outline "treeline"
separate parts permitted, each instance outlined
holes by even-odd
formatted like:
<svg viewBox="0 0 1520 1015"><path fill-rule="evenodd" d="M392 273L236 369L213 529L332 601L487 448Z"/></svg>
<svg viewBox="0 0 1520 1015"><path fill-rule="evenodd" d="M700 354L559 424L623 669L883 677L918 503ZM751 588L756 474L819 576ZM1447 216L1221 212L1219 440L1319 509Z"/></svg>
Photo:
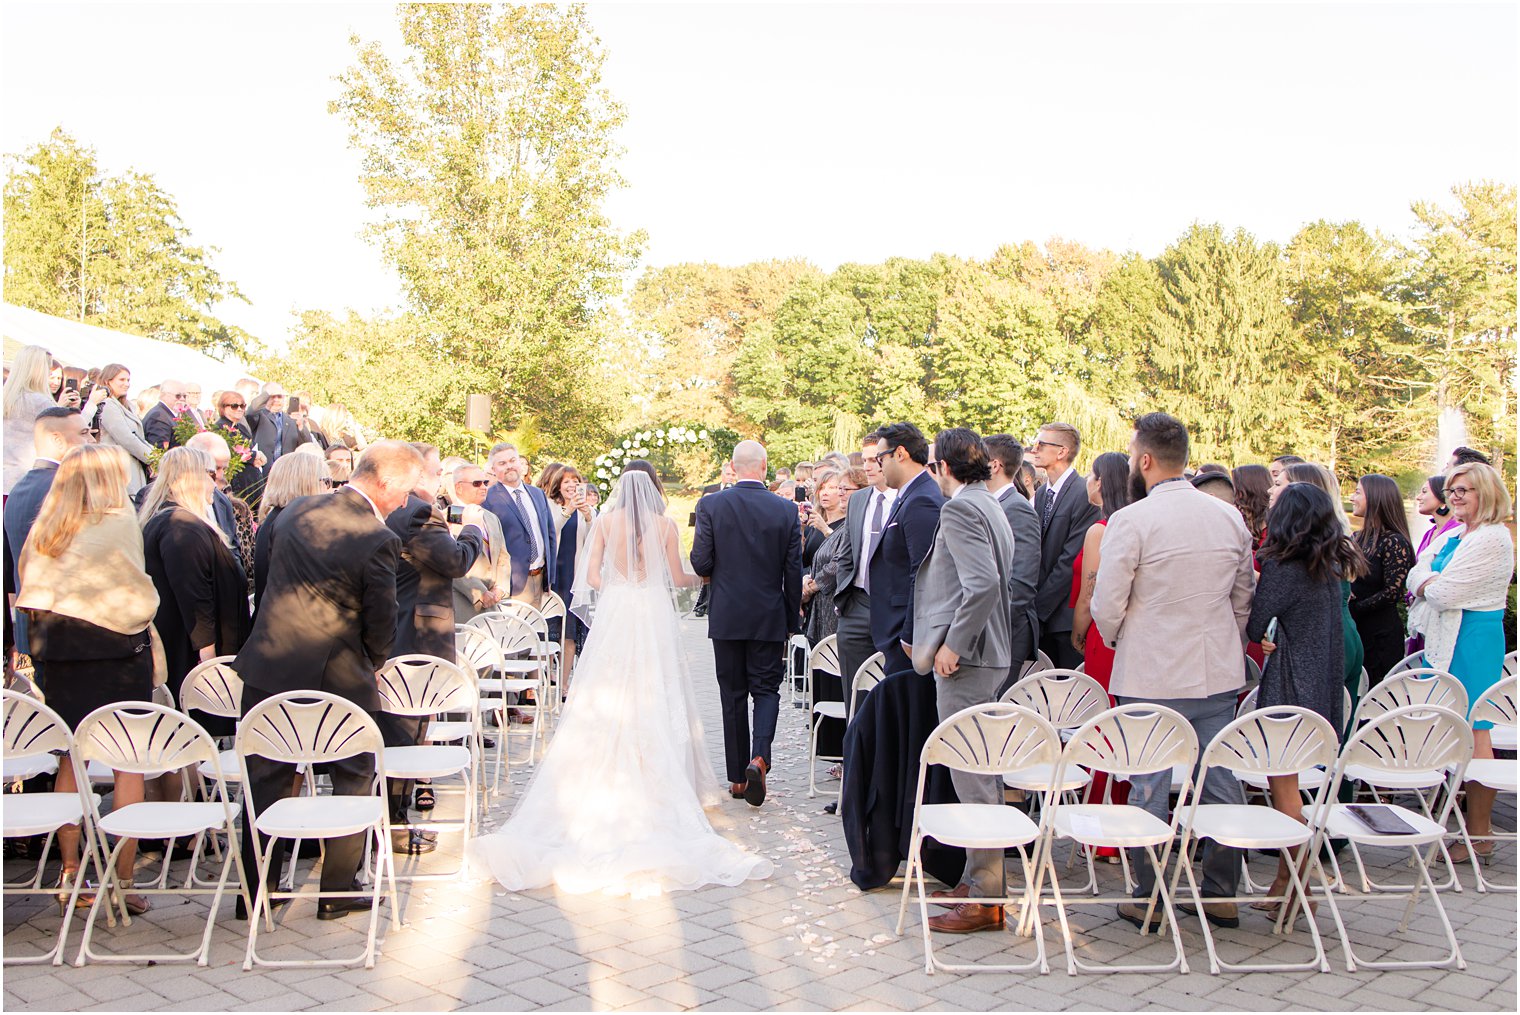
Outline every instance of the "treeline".
<svg viewBox="0 0 1520 1015"><path fill-rule="evenodd" d="M1314 222L1283 247L1213 225L1194 224L1156 259L1092 249L1067 240L1004 246L983 262L948 256L845 265L827 274L794 260L731 267L689 264L648 270L636 284L625 325L635 422L696 418L764 438L778 459L799 460L852 442L865 426L890 419L912 419L927 429L953 424L1029 436L1041 422L1059 418L1081 427L1092 449L1123 449L1135 414L1161 408L1189 421L1198 461L1257 462L1288 450L1332 464L1346 477L1369 471L1422 475L1432 457L1441 409L1461 410L1470 442L1505 457L1515 443L1515 187L1486 181L1455 187L1449 204L1415 203L1415 236L1406 244L1352 222Z"/></svg>

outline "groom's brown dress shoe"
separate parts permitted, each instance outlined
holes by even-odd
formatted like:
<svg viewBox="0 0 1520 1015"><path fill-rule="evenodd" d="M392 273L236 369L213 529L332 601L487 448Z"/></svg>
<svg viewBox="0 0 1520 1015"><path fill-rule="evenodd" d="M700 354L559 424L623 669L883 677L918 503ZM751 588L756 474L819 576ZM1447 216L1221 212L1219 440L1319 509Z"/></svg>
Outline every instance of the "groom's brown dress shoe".
<svg viewBox="0 0 1520 1015"><path fill-rule="evenodd" d="M746 783L731 783L730 788L731 796L736 799L741 799L745 797Z"/></svg>
<svg viewBox="0 0 1520 1015"><path fill-rule="evenodd" d="M1005 927L1004 910L1003 905L985 905L974 903L964 903L957 906L949 913L931 918L927 923L932 930L947 933L965 934L986 930L999 930Z"/></svg>
<svg viewBox="0 0 1520 1015"><path fill-rule="evenodd" d="M929 893L929 898L937 900L947 900L934 903L937 905L955 907L959 905L959 901L948 901L952 900L963 900L970 895L969 885L961 884L950 890L937 890Z"/></svg>
<svg viewBox="0 0 1520 1015"><path fill-rule="evenodd" d="M751 761L746 770L746 783L743 795L745 800L750 804L757 807L764 803L766 796L766 777L769 767L763 758L756 756Z"/></svg>

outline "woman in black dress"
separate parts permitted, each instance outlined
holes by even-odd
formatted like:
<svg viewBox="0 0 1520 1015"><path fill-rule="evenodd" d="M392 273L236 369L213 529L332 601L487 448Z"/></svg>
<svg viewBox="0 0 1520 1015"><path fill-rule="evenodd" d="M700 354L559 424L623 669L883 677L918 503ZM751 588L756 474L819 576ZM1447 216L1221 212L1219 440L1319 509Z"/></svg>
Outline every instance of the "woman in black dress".
<svg viewBox="0 0 1520 1015"><path fill-rule="evenodd" d="M17 609L27 610L32 660L49 706L73 729L96 709L116 702L151 701L154 678L152 623L160 602L144 566L143 541L127 497L129 457L119 447L86 445L75 448L64 458L19 557ZM79 833L76 825L60 830L58 840L62 863L61 889L68 889L79 868ZM113 810L144 800L143 775L116 772L111 806ZM130 840L118 855L117 878L129 887L138 844ZM61 759L55 789L59 792L74 792L73 766ZM142 896L129 895L125 900L131 913L147 912L148 906Z"/></svg>
<svg viewBox="0 0 1520 1015"><path fill-rule="evenodd" d="M1246 631L1248 640L1260 642L1267 659L1258 694L1257 707L1292 706L1310 709L1328 720L1337 733L1344 729L1344 656L1342 615L1342 580L1358 578L1366 564L1342 524L1326 491L1309 483L1291 483L1281 489L1270 511L1265 539L1257 554L1261 570ZM1301 821L1302 807L1297 774L1268 777L1273 807ZM1268 895L1282 896L1290 880L1286 858L1280 853L1278 874ZM1273 909L1276 902L1254 903L1256 908ZM1273 619L1278 623L1272 638L1265 637Z"/></svg>
<svg viewBox="0 0 1520 1015"><path fill-rule="evenodd" d="M141 509L145 565L161 600L154 624L164 644L169 688L178 702L184 677L196 665L217 656L237 653L250 631L245 574L212 512L214 462L208 454L191 447L171 448L161 461L158 475ZM212 736L231 734L232 721L201 717Z"/></svg>
<svg viewBox="0 0 1520 1015"><path fill-rule="evenodd" d="M270 470L260 501L260 519L254 542L254 576L253 586L256 605L261 596L268 576L272 527L275 519L284 507L300 497L331 492L334 483L322 458L308 454L292 454L281 457Z"/></svg>
<svg viewBox="0 0 1520 1015"><path fill-rule="evenodd" d="M1404 654L1405 628L1397 607L1405 594L1405 580L1415 562L1402 496L1395 481L1386 475L1371 474L1361 478L1352 496L1352 516L1362 518L1362 526L1354 539L1367 561L1367 572L1352 582L1349 608L1364 645L1364 665L1372 683L1380 682Z"/></svg>

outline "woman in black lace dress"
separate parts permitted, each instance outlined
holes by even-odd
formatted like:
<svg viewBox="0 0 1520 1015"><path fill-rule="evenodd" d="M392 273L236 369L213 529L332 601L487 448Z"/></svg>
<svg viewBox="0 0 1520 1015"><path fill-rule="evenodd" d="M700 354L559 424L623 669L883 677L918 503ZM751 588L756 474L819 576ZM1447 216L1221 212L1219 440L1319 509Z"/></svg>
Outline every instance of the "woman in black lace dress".
<svg viewBox="0 0 1520 1015"><path fill-rule="evenodd" d="M1398 612L1398 604L1403 598L1406 576L1415 563L1402 496L1394 480L1384 475L1371 474L1361 478L1352 496L1352 514L1363 521L1355 539L1368 563L1367 571L1352 583L1349 607L1364 645L1364 664L1371 683L1379 682L1404 655L1405 626Z"/></svg>

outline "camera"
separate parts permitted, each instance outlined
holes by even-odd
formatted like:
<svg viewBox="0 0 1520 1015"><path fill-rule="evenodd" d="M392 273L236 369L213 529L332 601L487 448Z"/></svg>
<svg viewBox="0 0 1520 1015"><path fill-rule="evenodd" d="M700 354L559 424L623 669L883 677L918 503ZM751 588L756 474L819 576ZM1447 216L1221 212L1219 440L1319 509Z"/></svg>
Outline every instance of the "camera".
<svg viewBox="0 0 1520 1015"><path fill-rule="evenodd" d="M447 507L447 522L451 525L458 525L463 523L464 517L464 505L452 504Z"/></svg>

